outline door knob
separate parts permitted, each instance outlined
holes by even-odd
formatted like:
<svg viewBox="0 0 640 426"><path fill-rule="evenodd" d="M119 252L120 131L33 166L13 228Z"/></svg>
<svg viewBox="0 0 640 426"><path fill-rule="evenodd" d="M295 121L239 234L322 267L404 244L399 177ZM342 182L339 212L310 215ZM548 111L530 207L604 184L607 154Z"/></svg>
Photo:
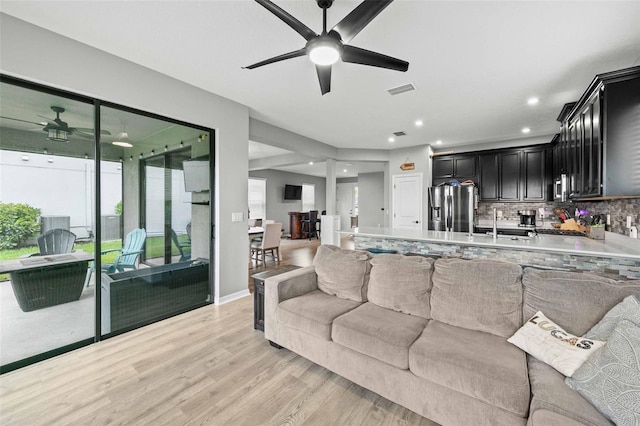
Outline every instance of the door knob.
<svg viewBox="0 0 640 426"><path fill-rule="evenodd" d="M418 222L420 221L415 221L416 224L420 223Z"/></svg>

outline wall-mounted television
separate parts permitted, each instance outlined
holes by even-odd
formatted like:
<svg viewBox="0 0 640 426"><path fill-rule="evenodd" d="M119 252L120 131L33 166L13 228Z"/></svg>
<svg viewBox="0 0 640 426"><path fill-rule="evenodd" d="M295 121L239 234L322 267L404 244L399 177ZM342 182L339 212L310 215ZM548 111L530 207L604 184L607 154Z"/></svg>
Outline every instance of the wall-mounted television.
<svg viewBox="0 0 640 426"><path fill-rule="evenodd" d="M285 185L284 194L284 200L301 200L302 196L302 186L298 185L287 185L289 184Z"/></svg>
<svg viewBox="0 0 640 426"><path fill-rule="evenodd" d="M209 160L206 158L200 158L184 161L183 163L185 190L187 192L198 192L209 191Z"/></svg>

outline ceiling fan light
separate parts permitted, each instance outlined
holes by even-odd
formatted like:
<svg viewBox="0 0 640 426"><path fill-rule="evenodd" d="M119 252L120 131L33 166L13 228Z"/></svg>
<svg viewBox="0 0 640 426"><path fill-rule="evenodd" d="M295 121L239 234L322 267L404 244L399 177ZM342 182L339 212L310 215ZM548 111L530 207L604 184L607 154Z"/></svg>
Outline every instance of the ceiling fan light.
<svg viewBox="0 0 640 426"><path fill-rule="evenodd" d="M324 66L331 65L337 62L340 57L338 50L333 46L329 45L319 44L311 49L309 53L309 57L314 64Z"/></svg>
<svg viewBox="0 0 640 426"><path fill-rule="evenodd" d="M127 132L122 132L117 135L116 140L112 142L112 144L118 146L128 148L134 147L130 140Z"/></svg>
<svg viewBox="0 0 640 426"><path fill-rule="evenodd" d="M60 129L53 128L49 128L48 130L47 128L48 137L47 135L47 140L55 141L56 142L69 142L68 136L68 132L64 130Z"/></svg>

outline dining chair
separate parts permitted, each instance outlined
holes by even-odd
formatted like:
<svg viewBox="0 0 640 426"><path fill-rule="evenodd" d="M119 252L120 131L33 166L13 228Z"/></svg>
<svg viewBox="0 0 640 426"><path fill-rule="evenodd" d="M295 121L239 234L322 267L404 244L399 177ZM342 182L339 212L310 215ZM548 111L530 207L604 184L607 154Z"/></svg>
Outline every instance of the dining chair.
<svg viewBox="0 0 640 426"><path fill-rule="evenodd" d="M316 221L316 228L318 233L321 233L321 216L327 215L326 214L326 210L323 210L319 216Z"/></svg>
<svg viewBox="0 0 640 426"><path fill-rule="evenodd" d="M260 259L260 254L262 254L262 262L266 265L266 253L270 252L276 263L280 263L280 256L279 249L282 231L282 224L277 222L263 225L264 231L263 236L261 241L252 241L250 247L251 258L255 253L256 266Z"/></svg>
<svg viewBox="0 0 640 426"><path fill-rule="evenodd" d="M109 273L122 272L126 269L137 269L137 261L140 255L143 251L144 244L146 239L146 231L142 228L137 228L127 234L123 247L118 249L112 249L101 251L101 256L109 253L118 252L118 253L113 263L101 263L101 271ZM95 263L92 262L89 269L85 283L85 287L89 285L90 278L95 268Z"/></svg>

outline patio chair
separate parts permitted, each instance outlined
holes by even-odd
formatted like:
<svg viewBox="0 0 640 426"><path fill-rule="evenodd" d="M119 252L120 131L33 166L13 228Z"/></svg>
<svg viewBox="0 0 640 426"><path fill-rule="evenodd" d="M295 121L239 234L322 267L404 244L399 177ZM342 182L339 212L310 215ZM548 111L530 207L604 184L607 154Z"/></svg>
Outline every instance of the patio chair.
<svg viewBox="0 0 640 426"><path fill-rule="evenodd" d="M180 242L180 241L175 231L171 228L171 238L173 242L179 250L181 256L179 262L190 260L191 256L191 245L190 241Z"/></svg>
<svg viewBox="0 0 640 426"><path fill-rule="evenodd" d="M48 231L37 237L37 242L40 252L37 254L33 254L33 256L40 256L57 254L70 253L73 251L73 247L76 239L76 235L66 229L56 228Z"/></svg>
<svg viewBox="0 0 640 426"><path fill-rule="evenodd" d="M115 259L114 263L102 263L101 270L110 274L116 272L122 272L126 269L137 269L137 262L139 255L143 252L143 248L146 238L146 231L138 227L127 234L123 247L119 249L113 249L101 251L101 256L108 253L119 252ZM95 263L92 262L89 269L84 287L88 286L91 276L95 268Z"/></svg>

